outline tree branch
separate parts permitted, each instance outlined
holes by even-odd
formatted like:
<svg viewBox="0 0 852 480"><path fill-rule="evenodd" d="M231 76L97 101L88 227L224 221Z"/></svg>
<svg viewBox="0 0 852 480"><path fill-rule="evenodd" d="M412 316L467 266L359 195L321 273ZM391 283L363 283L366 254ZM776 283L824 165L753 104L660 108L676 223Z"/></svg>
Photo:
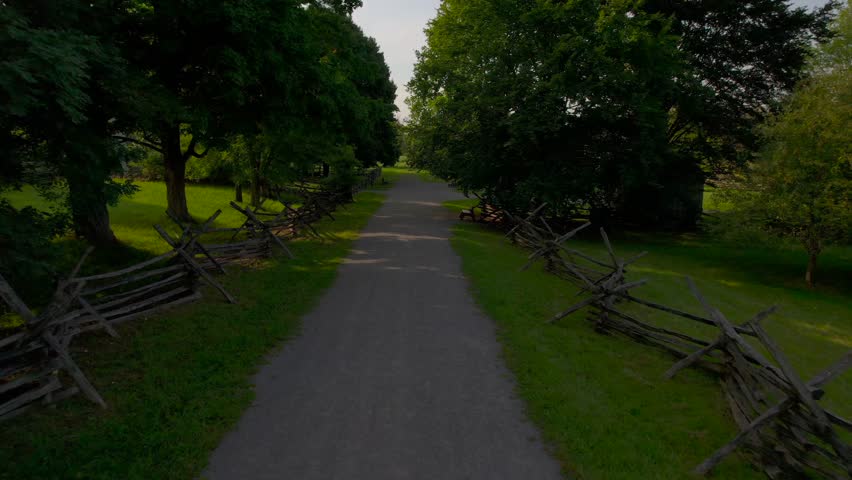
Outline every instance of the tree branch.
<svg viewBox="0 0 852 480"><path fill-rule="evenodd" d="M184 162L188 160L192 156L194 152L195 146L197 143L197 139L193 134L193 136L186 150L182 155Z"/></svg>
<svg viewBox="0 0 852 480"><path fill-rule="evenodd" d="M152 142L145 141L130 137L118 135L113 135L112 139L113 138L125 143L127 142L136 144L150 149L155 151L159 153L163 153L163 148L160 146L158 146Z"/></svg>
<svg viewBox="0 0 852 480"><path fill-rule="evenodd" d="M191 141L183 155L185 161L190 159L190 157L201 158L207 155L210 149L210 146L205 147L204 151L200 152L200 153L195 150L198 142L194 135Z"/></svg>
<svg viewBox="0 0 852 480"><path fill-rule="evenodd" d="M682 119L681 115L677 114L676 118L669 127L667 133L668 142L673 143L686 130L689 126L689 122Z"/></svg>

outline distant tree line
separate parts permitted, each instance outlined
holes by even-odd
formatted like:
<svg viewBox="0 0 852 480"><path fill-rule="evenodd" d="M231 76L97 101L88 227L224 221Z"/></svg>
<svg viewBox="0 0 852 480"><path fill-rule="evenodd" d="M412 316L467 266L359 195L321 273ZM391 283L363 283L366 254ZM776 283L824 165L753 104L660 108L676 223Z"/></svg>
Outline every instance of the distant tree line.
<svg viewBox="0 0 852 480"><path fill-rule="evenodd" d="M780 110L783 100L801 79L811 47L831 36L828 27L838 4L811 11L791 7L786 0L644 0L569 0L445 0L427 30L427 46L420 52L410 88L411 123L405 128L405 155L410 163L453 181L464 189L482 191L505 204L527 209L531 202L547 202L556 213L565 215L588 214L600 222L618 221L657 227L691 227L701 215L701 193L706 182L739 170L754 160L762 140L755 127Z"/></svg>
<svg viewBox="0 0 852 480"><path fill-rule="evenodd" d="M252 191L256 203L262 183L281 183L303 175L324 164L346 176L359 167L394 162L399 156L394 113L395 88L379 46L353 23L350 13L361 4L361 0L6 0L0 4L0 191L30 184L60 201L76 233L94 244L114 242L107 206L135 190L131 182L118 178L127 164L161 162L159 172L167 185L168 207L183 219L190 219L185 191L188 162ZM57 221L31 209L17 210L0 201L0 225L10 228L25 218L51 232L61 228ZM210 159L205 166L198 159Z"/></svg>

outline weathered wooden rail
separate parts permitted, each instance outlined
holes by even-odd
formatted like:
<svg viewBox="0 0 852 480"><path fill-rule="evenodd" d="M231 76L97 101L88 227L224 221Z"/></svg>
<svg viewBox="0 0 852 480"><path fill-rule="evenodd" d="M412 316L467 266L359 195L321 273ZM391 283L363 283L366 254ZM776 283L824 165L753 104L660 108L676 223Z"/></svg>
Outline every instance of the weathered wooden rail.
<svg viewBox="0 0 852 480"><path fill-rule="evenodd" d="M101 396L72 359L69 350L72 340L82 333L101 330L118 337L117 325L137 318L150 316L165 309L192 302L201 298L199 284L202 280L218 291L231 303L236 303L235 298L198 262L193 250L200 248L195 235L185 235L175 241L161 226L156 229L173 248L169 252L119 270L87 276L77 275L92 249L87 250L69 276L59 283L49 304L36 316L1 276L0 293L8 306L26 322L13 333L0 340L0 420L17 415L36 402L51 403L81 391L92 401L102 406L106 405ZM61 391L60 371L66 372L76 385Z"/></svg>
<svg viewBox="0 0 852 480"><path fill-rule="evenodd" d="M72 358L69 348L74 338L83 333L101 330L112 336L118 336L117 326L121 323L155 314L166 309L198 300L202 296L200 285L205 283L218 292L230 303L237 303L236 299L213 275L227 273L224 266L245 260L271 256L276 246L293 258L286 241L304 232L318 235L312 223L326 216L333 219L332 213L346 197L316 188L298 187L297 191L303 202L299 208L283 202L284 208L280 213L268 213L231 203L231 207L246 217L239 228L214 228L214 222L222 212L217 211L200 225L189 224L167 211L180 234L175 235L159 224L153 227L171 249L166 253L119 270L86 276L78 275L91 250L87 250L68 276L59 282L50 302L36 314L22 300L4 278L0 275L0 296L11 311L19 315L24 324L0 334L0 420L11 418L38 404L51 404L80 392L93 402L105 408L106 402ZM62 385L65 378L71 379L73 385Z"/></svg>
<svg viewBox="0 0 852 480"><path fill-rule="evenodd" d="M382 168L378 166L366 170L359 176L359 180L353 185L352 192L353 195L363 190L373 187L382 175Z"/></svg>
<svg viewBox="0 0 852 480"><path fill-rule="evenodd" d="M641 298L633 291L648 283L644 280L630 281L627 277L628 267L642 257L644 253L625 260L616 254L605 231L599 230L608 258L600 259L567 245L569 240L590 224L585 224L563 235L556 234L543 217L544 205L526 214L503 212L512 225L507 235L513 242L531 252L524 269L541 260L547 271L577 286L584 297L549 320L552 324L582 310L588 312L587 318L598 331L616 333L670 352L680 359L663 375L670 379L685 367L698 366L712 370L718 374L733 416L740 429L738 435L695 468L696 473L707 474L725 457L740 448L748 450L771 479L808 478L810 474L832 479L852 479L852 449L838 431L852 432L852 423L822 406L819 401L825 395L824 386L852 366L852 350L807 382L799 376L784 353L763 327L763 322L778 309L775 305L756 313L747 323L735 325L706 299L688 276L685 281L706 315L697 315ZM714 327L716 338L708 339L657 325L647 318L651 313Z"/></svg>
<svg viewBox="0 0 852 480"><path fill-rule="evenodd" d="M487 199L475 192L470 192L477 198L478 202L475 206L468 209L462 209L459 215L459 219L462 220L469 217L472 221L498 226L505 225L509 218L505 209L501 208L497 202L493 199Z"/></svg>

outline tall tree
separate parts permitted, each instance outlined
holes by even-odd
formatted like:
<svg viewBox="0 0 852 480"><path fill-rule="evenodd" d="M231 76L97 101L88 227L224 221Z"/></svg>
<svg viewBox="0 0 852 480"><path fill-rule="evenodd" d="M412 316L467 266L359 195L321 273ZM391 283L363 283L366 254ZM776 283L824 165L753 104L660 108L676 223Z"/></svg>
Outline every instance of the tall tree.
<svg viewBox="0 0 852 480"><path fill-rule="evenodd" d="M114 182L111 177L128 153L110 137L117 127L114 116L131 108L128 96L121 93L128 83L125 68L110 40L122 10L113 2L91 2L84 4L72 1L36 2L5 2L0 11L3 27L0 31L0 42L6 57L0 66L0 88L7 100L0 111L0 121L3 125L2 144L5 176L19 181L26 176L32 183L52 182L61 177L67 184L69 192L66 199L78 234L93 243L108 243L115 240L109 224L107 204L115 202L121 194L133 191L128 185Z"/></svg>
<svg viewBox="0 0 852 480"><path fill-rule="evenodd" d="M781 98L790 92L801 78L812 44L824 40L829 33L827 27L839 3L833 0L813 12L802 7L792 8L786 0L719 0L710 2L689 0L648 0L642 5L645 10L672 18L672 33L678 36L680 47L693 75L701 81L692 85L692 92L674 107L667 135L674 148L697 158L710 174L729 172L741 166L751 157L758 145L755 127L777 110Z"/></svg>
<svg viewBox="0 0 852 480"><path fill-rule="evenodd" d="M446 0L427 33L428 46L420 55L411 85L413 120L408 139L413 161L455 181L464 188L481 190L524 209L533 196L567 212L580 206L609 207L634 186L647 183L648 174L672 163L660 138L669 114L661 106L677 95L676 83L686 80L665 18L631 10L630 2L534 2Z"/></svg>
<svg viewBox="0 0 852 480"><path fill-rule="evenodd" d="M836 22L834 38L816 51L811 64L811 76L802 82L786 103L782 112L768 121L761 131L766 143L758 159L724 192L734 211L731 216L736 228L757 227L782 237L793 239L801 243L808 255L805 279L809 287L814 285L818 256L827 244L852 240L852 10L847 6Z"/></svg>
<svg viewBox="0 0 852 480"><path fill-rule="evenodd" d="M367 35L348 17L335 14L333 10L318 9L311 9L313 20L313 36L320 44L322 69L320 73L326 108L319 113L328 130L326 134L334 137L337 144L351 145L360 164L365 167L393 163L399 155L394 122L396 87L390 79L390 70L375 40Z"/></svg>
<svg viewBox="0 0 852 480"><path fill-rule="evenodd" d="M257 178L280 184L305 175L318 163L322 163L325 170L336 167L332 180L338 182L359 166L365 167L388 162L397 154L397 144L392 128L395 92L385 60L374 40L366 36L350 17L327 5L317 4L306 7L302 33L305 40L302 50L306 58L292 87L293 96L261 95L264 105L258 108L257 132L250 138L262 145L263 161L257 156L255 164L263 167L250 169ZM264 81L261 85L275 85ZM310 95L299 94L300 90Z"/></svg>
<svg viewBox="0 0 852 480"><path fill-rule="evenodd" d="M224 150L237 138L263 154L263 161L252 153L251 171L255 202L265 175L284 182L326 154L341 166L341 159L366 165L387 161L396 154L392 128L394 87L379 47L353 24L350 16L361 0L259 0L251 2L180 0L95 0L91 2L34 0L5 2L0 10L4 28L0 38L6 57L0 66L0 93L8 99L0 111L3 132L0 148L5 155L1 173L8 181L20 183L27 166L38 164L38 172L68 183L68 202L79 234L99 243L115 240L109 227L107 205L133 189L110 178L133 151L132 143L162 154L169 209L189 220L185 190L187 161L204 157L211 148Z"/></svg>
<svg viewBox="0 0 852 480"><path fill-rule="evenodd" d="M255 130L265 101L294 99L294 81L305 56L302 51L304 41L300 40L304 14L303 2L298 0L266 0L251 2L176 0L139 0L125 26L124 53L139 76L148 83L143 93L148 103L135 120L135 130L119 137L161 152L164 161L168 207L181 218L189 219L185 190L185 167L190 158L204 156L209 148L223 145L229 136Z"/></svg>
<svg viewBox="0 0 852 480"><path fill-rule="evenodd" d="M700 216L701 186L712 165L737 160L736 154L753 146L749 131L752 120L735 117L741 113L759 118L784 91L781 79L800 69L806 45L822 34L826 15L790 10L783 0L748 2L698 2L578 1L445 0L427 31L427 47L420 52L411 89L412 122L407 139L413 162L457 182L464 188L482 190L522 209L533 199L547 201L563 214L589 209L594 216L619 218L649 225L690 225ZM709 12L710 19L679 21L674 5ZM772 72L771 79L759 84L750 82L749 71ZM739 24L754 24L740 40L732 37ZM777 47L783 55L776 61L764 60L766 51ZM721 37L730 42L724 52L712 47ZM725 15L731 11L741 13L743 18ZM774 17L769 20L760 18L761 11ZM726 67L738 70L724 76Z"/></svg>

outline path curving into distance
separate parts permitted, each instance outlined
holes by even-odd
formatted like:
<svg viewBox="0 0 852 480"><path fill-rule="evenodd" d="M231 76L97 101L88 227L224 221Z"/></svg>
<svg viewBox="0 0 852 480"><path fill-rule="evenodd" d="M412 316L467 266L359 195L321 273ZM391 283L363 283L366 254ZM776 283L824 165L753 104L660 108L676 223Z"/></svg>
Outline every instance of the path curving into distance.
<svg viewBox="0 0 852 480"><path fill-rule="evenodd" d="M460 196L443 184L423 182L414 175L403 175L389 192L385 203L368 223L339 272L339 276L314 310L303 319L303 333L270 357L254 379L257 399L213 454L202 478L217 480L376 480L395 479L545 480L561 478L559 464L547 454L533 425L525 417L522 403L513 392L514 380L502 361L493 323L477 308L461 269L461 261L449 243L454 217L441 203Z"/></svg>

